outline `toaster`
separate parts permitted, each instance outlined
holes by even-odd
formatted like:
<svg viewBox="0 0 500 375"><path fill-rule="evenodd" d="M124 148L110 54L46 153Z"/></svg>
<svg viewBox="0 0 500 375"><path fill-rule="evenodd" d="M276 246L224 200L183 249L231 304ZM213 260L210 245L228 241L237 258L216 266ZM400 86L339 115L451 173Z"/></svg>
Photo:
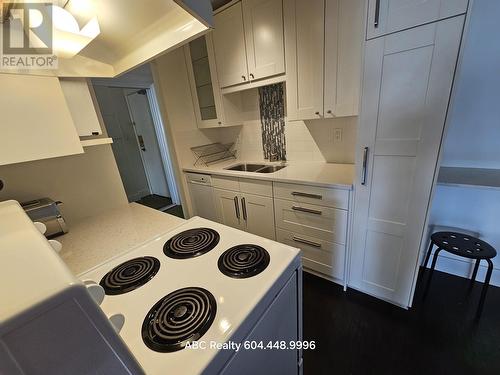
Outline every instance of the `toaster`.
<svg viewBox="0 0 500 375"><path fill-rule="evenodd" d="M68 227L59 209L59 205L63 202L53 200L49 198L42 198L22 203L20 204L32 221L43 223L47 229L44 235L48 238L52 238L68 232Z"/></svg>

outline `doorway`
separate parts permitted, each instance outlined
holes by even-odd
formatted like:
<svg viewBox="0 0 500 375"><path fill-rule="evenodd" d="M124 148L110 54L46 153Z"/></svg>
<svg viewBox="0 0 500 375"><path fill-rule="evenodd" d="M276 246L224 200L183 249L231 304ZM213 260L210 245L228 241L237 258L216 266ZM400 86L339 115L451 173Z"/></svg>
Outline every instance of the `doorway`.
<svg viewBox="0 0 500 375"><path fill-rule="evenodd" d="M155 209L166 211L180 204L179 198L173 172L163 126L155 95L153 82L144 67L140 67L137 72L132 71L118 78L112 79L93 79L94 90L109 137L113 139L112 148L127 197L130 202L136 202Z"/></svg>

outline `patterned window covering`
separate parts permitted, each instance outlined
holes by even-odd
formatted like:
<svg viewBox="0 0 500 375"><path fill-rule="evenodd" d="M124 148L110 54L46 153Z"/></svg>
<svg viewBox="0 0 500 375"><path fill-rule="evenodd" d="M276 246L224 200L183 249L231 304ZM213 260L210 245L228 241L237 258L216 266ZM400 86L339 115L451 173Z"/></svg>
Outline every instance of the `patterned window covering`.
<svg viewBox="0 0 500 375"><path fill-rule="evenodd" d="M283 83L276 84L265 86L259 88L259 103L262 128L262 141L264 158L271 160L286 160L285 124L284 117L284 94Z"/></svg>

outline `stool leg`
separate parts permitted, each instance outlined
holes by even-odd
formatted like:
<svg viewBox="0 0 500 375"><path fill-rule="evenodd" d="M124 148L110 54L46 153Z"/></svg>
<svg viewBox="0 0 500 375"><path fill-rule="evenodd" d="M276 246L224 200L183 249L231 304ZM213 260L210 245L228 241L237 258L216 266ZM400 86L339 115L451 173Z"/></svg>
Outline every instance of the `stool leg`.
<svg viewBox="0 0 500 375"><path fill-rule="evenodd" d="M427 283L424 293L424 299L425 299L428 293L433 274L437 260L439 254L442 249L440 248L438 248L435 252L431 266L430 271L429 277Z"/></svg>
<svg viewBox="0 0 500 375"><path fill-rule="evenodd" d="M432 249L434 245L431 239L430 245L427 252L423 265L423 269L419 277L420 280L422 280L424 274L428 264L430 258L431 252L432 254Z"/></svg>
<svg viewBox="0 0 500 375"><path fill-rule="evenodd" d="M493 264L491 260L489 259L485 259L488 263L488 268L483 286L479 303L478 308L476 314L476 320L479 320L480 317L483 309L484 302L489 284L493 269Z"/></svg>
<svg viewBox="0 0 500 375"><path fill-rule="evenodd" d="M469 293L471 291L474 285L475 279L477 275L478 270L480 263L480 259L476 259L475 265L473 271L470 281L469 289Z"/></svg>

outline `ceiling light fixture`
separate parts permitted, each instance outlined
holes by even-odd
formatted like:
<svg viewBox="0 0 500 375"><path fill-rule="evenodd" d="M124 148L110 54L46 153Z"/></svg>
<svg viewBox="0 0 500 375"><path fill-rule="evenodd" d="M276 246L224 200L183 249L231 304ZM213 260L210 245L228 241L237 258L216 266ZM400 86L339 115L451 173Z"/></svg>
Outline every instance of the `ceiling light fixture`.
<svg viewBox="0 0 500 375"><path fill-rule="evenodd" d="M84 48L94 39L100 34L99 24L96 15L92 18L80 29L78 23L70 12L56 5L50 5L52 9L53 35L53 48L54 52L58 57L67 59L73 57L77 54Z"/></svg>

